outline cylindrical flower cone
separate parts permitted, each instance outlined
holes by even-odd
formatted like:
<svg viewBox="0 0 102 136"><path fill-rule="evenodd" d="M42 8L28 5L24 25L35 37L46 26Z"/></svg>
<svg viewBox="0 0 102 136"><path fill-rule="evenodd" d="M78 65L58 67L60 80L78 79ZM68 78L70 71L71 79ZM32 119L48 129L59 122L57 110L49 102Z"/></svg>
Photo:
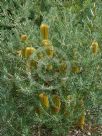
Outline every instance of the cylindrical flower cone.
<svg viewBox="0 0 102 136"><path fill-rule="evenodd" d="M80 129L83 129L85 125L85 112L83 112L80 117L79 120L79 121L78 125Z"/></svg>
<svg viewBox="0 0 102 136"><path fill-rule="evenodd" d="M29 58L33 53L34 51L35 53L36 49L32 47L25 47L27 48L23 48L21 51L21 56L24 57Z"/></svg>
<svg viewBox="0 0 102 136"><path fill-rule="evenodd" d="M32 47L27 47L25 51L25 57L27 57L27 58L31 56L34 51L35 53L36 49Z"/></svg>
<svg viewBox="0 0 102 136"><path fill-rule="evenodd" d="M48 97L45 93L41 93L39 96L41 103L44 107L49 108L49 102Z"/></svg>
<svg viewBox="0 0 102 136"><path fill-rule="evenodd" d="M76 73L80 73L80 67L76 65L74 66L72 66L71 70L72 72L78 74Z"/></svg>
<svg viewBox="0 0 102 136"><path fill-rule="evenodd" d="M54 105L52 107L53 111L58 112L60 111L61 105L60 97L57 95L53 95L53 96L52 100Z"/></svg>
<svg viewBox="0 0 102 136"><path fill-rule="evenodd" d="M43 38L44 39L48 39L48 25L46 24L41 24L40 29L41 34Z"/></svg>
<svg viewBox="0 0 102 136"><path fill-rule="evenodd" d="M98 42L94 41L93 41L91 45L92 53L95 54L99 51L99 47Z"/></svg>

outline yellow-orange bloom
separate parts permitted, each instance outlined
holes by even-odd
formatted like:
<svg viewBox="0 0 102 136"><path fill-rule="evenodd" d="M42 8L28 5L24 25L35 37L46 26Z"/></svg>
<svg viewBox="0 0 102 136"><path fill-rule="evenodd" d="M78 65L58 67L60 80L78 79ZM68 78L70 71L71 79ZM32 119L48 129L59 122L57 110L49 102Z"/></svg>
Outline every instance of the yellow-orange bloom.
<svg viewBox="0 0 102 136"><path fill-rule="evenodd" d="M49 103L48 96L44 93L40 93L39 96L41 103L44 107L49 108Z"/></svg>
<svg viewBox="0 0 102 136"><path fill-rule="evenodd" d="M60 111L61 103L60 97L57 95L53 95L53 96L52 100L54 105L53 108L56 112L59 112Z"/></svg>
<svg viewBox="0 0 102 136"><path fill-rule="evenodd" d="M99 50L99 46L97 41L93 41L91 45L91 47L93 54L96 54Z"/></svg>
<svg viewBox="0 0 102 136"><path fill-rule="evenodd" d="M79 120L78 126L82 129L84 128L85 124L85 112L83 112L80 117Z"/></svg>
<svg viewBox="0 0 102 136"><path fill-rule="evenodd" d="M79 66L75 65L73 67L72 65L71 71L74 73L80 73L81 70Z"/></svg>
<svg viewBox="0 0 102 136"><path fill-rule="evenodd" d="M25 48L24 48L19 51L17 51L17 52L19 56L28 58L29 57L33 54L32 53L36 51L36 49L32 47L27 47Z"/></svg>
<svg viewBox="0 0 102 136"><path fill-rule="evenodd" d="M43 39L48 39L48 25L46 24L41 24L40 29L40 31L42 35Z"/></svg>

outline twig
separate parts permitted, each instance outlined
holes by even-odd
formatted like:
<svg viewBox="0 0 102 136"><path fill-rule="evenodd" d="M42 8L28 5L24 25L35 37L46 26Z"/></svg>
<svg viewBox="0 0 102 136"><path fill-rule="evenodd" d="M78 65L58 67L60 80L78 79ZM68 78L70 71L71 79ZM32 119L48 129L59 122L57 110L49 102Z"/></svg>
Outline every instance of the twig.
<svg viewBox="0 0 102 136"><path fill-rule="evenodd" d="M15 27L14 25L6 25L2 24L1 23L0 28L7 29L11 30L11 29Z"/></svg>

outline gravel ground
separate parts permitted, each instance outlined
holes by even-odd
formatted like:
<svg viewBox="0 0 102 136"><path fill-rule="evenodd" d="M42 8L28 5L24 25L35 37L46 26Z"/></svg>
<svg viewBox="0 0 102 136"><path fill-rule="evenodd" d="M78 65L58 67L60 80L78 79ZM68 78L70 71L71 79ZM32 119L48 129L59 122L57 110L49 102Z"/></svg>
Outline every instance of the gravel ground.
<svg viewBox="0 0 102 136"><path fill-rule="evenodd" d="M102 126L98 126L92 127L88 125L86 125L84 129L85 130L79 130L81 129L77 130L79 129L75 129L69 132L68 136L102 136Z"/></svg>
<svg viewBox="0 0 102 136"><path fill-rule="evenodd" d="M76 128L72 130L71 129L67 136L102 136L102 126L93 126L95 127L87 125L86 125L84 129L85 130L76 129ZM45 128L40 128L40 129L36 127L34 130L34 134L33 132L32 136L53 136L51 133L51 131ZM58 136L62 136L64 135L60 135Z"/></svg>

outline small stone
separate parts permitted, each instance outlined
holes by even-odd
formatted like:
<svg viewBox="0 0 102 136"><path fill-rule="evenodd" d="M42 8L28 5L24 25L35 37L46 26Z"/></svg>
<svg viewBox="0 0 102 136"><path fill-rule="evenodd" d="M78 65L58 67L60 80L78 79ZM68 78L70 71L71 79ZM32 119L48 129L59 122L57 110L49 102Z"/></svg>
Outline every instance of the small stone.
<svg viewBox="0 0 102 136"><path fill-rule="evenodd" d="M91 136L91 133L89 132L86 134L89 136Z"/></svg>
<svg viewBox="0 0 102 136"><path fill-rule="evenodd" d="M75 130L75 134L78 134L78 132L79 131Z"/></svg>

